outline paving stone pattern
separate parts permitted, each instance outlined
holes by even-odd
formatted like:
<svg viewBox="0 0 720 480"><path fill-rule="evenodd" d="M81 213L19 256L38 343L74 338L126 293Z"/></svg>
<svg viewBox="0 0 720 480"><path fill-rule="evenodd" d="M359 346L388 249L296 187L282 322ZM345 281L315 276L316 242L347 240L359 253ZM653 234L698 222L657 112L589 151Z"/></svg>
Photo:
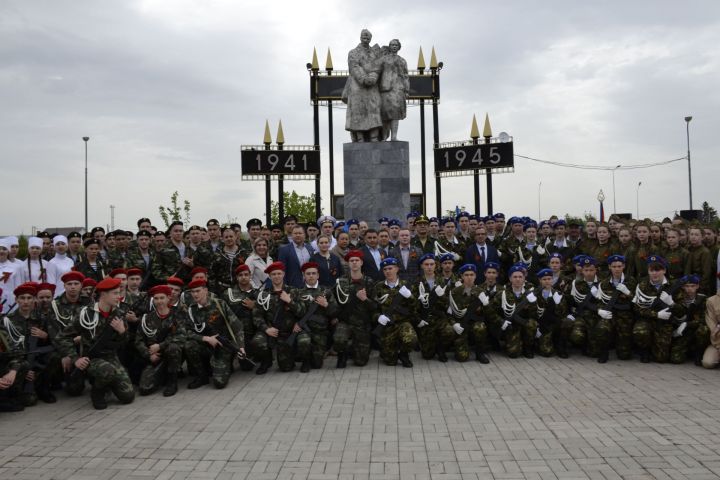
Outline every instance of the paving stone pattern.
<svg viewBox="0 0 720 480"><path fill-rule="evenodd" d="M383 366L374 354L368 367L336 370L331 357L324 368L305 374L272 372L264 376L237 372L226 390L204 389L189 391L182 386L179 394L166 400L160 394L139 398L128 407L112 403L107 411L93 411L88 398L61 398L56 405L40 405L18 414L0 414L0 479L418 479L720 479L720 371L708 371L689 364L679 366L613 361L601 366L589 358L514 360L493 354L490 365L428 362L415 357L415 369Z"/></svg>

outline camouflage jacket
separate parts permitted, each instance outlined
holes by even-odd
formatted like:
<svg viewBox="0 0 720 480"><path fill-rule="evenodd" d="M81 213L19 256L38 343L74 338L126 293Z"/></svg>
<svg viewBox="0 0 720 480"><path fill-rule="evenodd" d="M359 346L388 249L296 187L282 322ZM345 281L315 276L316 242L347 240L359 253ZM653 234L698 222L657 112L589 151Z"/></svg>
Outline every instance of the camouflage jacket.
<svg viewBox="0 0 720 480"><path fill-rule="evenodd" d="M319 305L315 308L315 312L307 319L307 324L312 331L322 330L327 328L331 319L336 317L340 310L336 301L332 288L320 286L318 282L317 288L311 288L306 285L296 291L298 297L300 301L304 302L305 316L316 302L316 297L323 296L328 302L328 307L323 307Z"/></svg>
<svg viewBox="0 0 720 480"><path fill-rule="evenodd" d="M238 347L244 348L244 329L242 323L233 312L231 308L221 299L216 298L214 299L208 299L208 303L205 307L195 303L187 307L187 319L186 323L187 337L201 342L203 336L208 336L219 335L224 336L231 340L235 341Z"/></svg>
<svg viewBox="0 0 720 480"><path fill-rule="evenodd" d="M338 279L336 285L333 289L335 300L339 308L338 316L341 321L356 326L364 326L368 325L377 307L373 294L375 283L370 276L365 276L361 279L353 281L348 274ZM357 292L364 289L367 295L367 301L362 301L357 298Z"/></svg>
<svg viewBox="0 0 720 480"><path fill-rule="evenodd" d="M567 296L563 295L563 292L551 287L549 290L540 289L537 295L537 301L535 304L535 316L542 333L546 333L551 331L552 327L556 325L568 315ZM560 295L559 302L556 302L555 294Z"/></svg>
<svg viewBox="0 0 720 480"><path fill-rule="evenodd" d="M51 306L52 315L49 316L48 323L48 332L52 341L55 342L56 338L71 321L78 316L82 308L91 305L92 301L88 297L80 296L77 302L73 303L68 301L66 293L64 293L52 301Z"/></svg>
<svg viewBox="0 0 720 480"><path fill-rule="evenodd" d="M4 375L6 371L11 370L19 371L29 367L25 355L23 342L16 343L12 341L2 325L0 327L0 375Z"/></svg>
<svg viewBox="0 0 720 480"><path fill-rule="evenodd" d="M417 235L411 239L411 246L418 247L423 253L434 253L435 249L434 239L429 236L428 235L424 244Z"/></svg>
<svg viewBox="0 0 720 480"><path fill-rule="evenodd" d="M696 247L688 246L688 274L700 275L700 292L707 294L713 294L716 292L715 283L715 278L713 278L714 265L708 248L703 245Z"/></svg>
<svg viewBox="0 0 720 480"><path fill-rule="evenodd" d="M492 307L490 302L486 307L480 302L478 297L484 290L480 285L466 289L464 284L454 288L447 293L448 299L448 303L451 309L451 315L449 316L446 311L442 312L445 318L453 318L453 322L465 322L471 315L475 317L476 321L484 321L488 314L488 310ZM473 308L474 312L468 311Z"/></svg>
<svg viewBox="0 0 720 480"><path fill-rule="evenodd" d="M375 324L381 314L390 318L392 322L397 324L402 323L410 323L414 325L418 322L416 314L417 308L417 298L411 295L409 298L402 297L399 291L404 287L410 291L412 287L408 285L399 279L395 287L389 287L386 281L378 282L375 287L374 294L374 298L379 308L373 316ZM395 297L400 297L396 302Z"/></svg>
<svg viewBox="0 0 720 480"><path fill-rule="evenodd" d="M242 290L236 285L226 289L222 293L222 298L230 307L238 318L244 322L252 324L253 309L245 306L244 301L247 300L256 301L258 294L258 289L252 288L246 292Z"/></svg>
<svg viewBox="0 0 720 480"><path fill-rule="evenodd" d="M8 350L16 351L20 354L27 354L31 349L31 337L30 330L33 326L47 332L48 332L47 322L38 315L37 311L32 311L29 317L24 317L17 308L14 312L8 314L0 325L0 329L4 329L4 332L9 340L9 343L14 345ZM50 336L46 339L37 338L37 347L51 345ZM21 361L27 361L27 357L22 357Z"/></svg>
<svg viewBox="0 0 720 480"><path fill-rule="evenodd" d="M108 339L98 348L93 357L109 360L116 359L117 350L124 346L127 342L128 336L128 326L124 317L127 312L119 308L114 308L107 317L99 313L99 304L95 303L82 308L78 315L74 317L63 331L56 337L57 347L62 356L69 356L73 362L78 358L85 355L102 335L105 330L109 330ZM114 318L118 318L125 324L125 331L121 334L114 330L110 325ZM79 354L73 341L76 336L81 336Z"/></svg>
<svg viewBox="0 0 720 480"><path fill-rule="evenodd" d="M665 259L667 263L667 268L666 275L669 281L671 282L689 273L689 253L685 248L679 247L672 249L667 247L662 250L662 255Z"/></svg>
<svg viewBox="0 0 720 480"><path fill-rule="evenodd" d="M99 283L110 271L109 267L106 265L104 260L98 255L96 262L96 268L93 268L86 257L81 262L76 265L76 270L83 274L84 276L92 279Z"/></svg>
<svg viewBox="0 0 720 480"><path fill-rule="evenodd" d="M219 294L230 287L235 284L234 277L234 271L240 265L244 264L247 255L243 250L238 249L235 255L228 254L222 249L214 253L214 257L212 261L209 273L210 284L210 288L214 291Z"/></svg>
<svg viewBox="0 0 720 480"><path fill-rule="evenodd" d="M147 348L156 343L160 345L161 352L163 351L172 343L182 346L186 339L187 334L186 330L187 322L186 313L178 309L170 309L169 314L163 318L159 316L156 309L142 316L135 338L135 348L143 359L149 360L150 356Z"/></svg>
<svg viewBox="0 0 720 480"><path fill-rule="evenodd" d="M511 285L507 284L503 289L496 293L487 309L487 317L497 325L500 325L505 320L513 322L513 316L517 314L521 318L527 320L537 317L536 306L528 301L524 301L525 297L532 292L532 285L526 283L520 296L516 296Z"/></svg>
<svg viewBox="0 0 720 480"><path fill-rule="evenodd" d="M436 282L432 288L426 279L422 279L412 284L412 289L413 297L417 299L416 309L419 318L427 321L432 318L437 319L442 319L446 317L446 313L449 303L450 292L453 287L446 287Z"/></svg>
<svg viewBox="0 0 720 480"><path fill-rule="evenodd" d="M625 312L625 315L632 315L632 301L634 297L637 286L637 282L634 278L623 275L622 282L629 289L630 295L617 291L617 296L612 310L614 313ZM611 301L616 292L616 288L612 281L612 278L608 277L600 282L598 286L600 296L599 301L599 308L608 309Z"/></svg>
<svg viewBox="0 0 720 480"><path fill-rule="evenodd" d="M253 313L255 327L260 331L264 331L271 327L277 328L280 332L280 337L285 338L290 335L296 322L301 319L305 311L305 303L299 300L297 293L295 289L286 285L283 290L291 296L291 303L286 303L280 300L280 291L274 291L267 289L261 289L258 293L258 298Z"/></svg>
<svg viewBox="0 0 720 480"><path fill-rule="evenodd" d="M129 268L128 257L128 252L120 250L116 248L114 249L108 250L107 264L109 269L124 268Z"/></svg>
<svg viewBox="0 0 720 480"><path fill-rule="evenodd" d="M658 320L658 311L668 308L673 316L668 320L670 322L676 320L684 315L684 308L677 302L678 294L673 295L673 299L676 303L671 307L669 307L659 299L662 292L670 293L672 284L666 280L658 287L651 284L649 278L639 282L635 290L635 294L633 298L634 309L637 315L642 318L652 320Z"/></svg>

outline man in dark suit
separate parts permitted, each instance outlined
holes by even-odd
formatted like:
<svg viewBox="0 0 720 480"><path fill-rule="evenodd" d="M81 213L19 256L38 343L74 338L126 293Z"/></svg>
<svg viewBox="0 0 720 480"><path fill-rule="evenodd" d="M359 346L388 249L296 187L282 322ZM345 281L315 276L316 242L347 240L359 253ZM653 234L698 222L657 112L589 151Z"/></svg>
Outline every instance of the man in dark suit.
<svg viewBox="0 0 720 480"><path fill-rule="evenodd" d="M304 287L303 275L301 270L301 266L309 261L313 253L312 247L307 243L305 243L305 230L300 224L293 227L291 235L292 241L289 243L280 247L278 251L278 261L282 261L285 266L285 280L286 284L296 288L300 288Z"/></svg>
<svg viewBox="0 0 720 480"><path fill-rule="evenodd" d="M421 249L415 246L411 245L411 234L409 229L404 228L400 230L398 238L398 244L391 249L390 255L398 260L399 274L400 279L411 284L415 283L418 279L420 271L418 262L423 253Z"/></svg>
<svg viewBox="0 0 720 480"><path fill-rule="evenodd" d="M487 261L500 263L500 259L496 247L487 242L487 232L484 227L478 226L475 231L474 235L475 243L470 246L466 251L465 256L465 263L475 265L478 272L484 271L484 265ZM483 275L477 275L475 283L479 285L483 280Z"/></svg>
<svg viewBox="0 0 720 480"><path fill-rule="evenodd" d="M381 281L385 278L381 268L380 267L380 263L386 256L384 252L378 247L378 232L374 229L368 229L365 234L365 243L360 250L363 254L363 263L362 270L363 274L370 277L376 281Z"/></svg>

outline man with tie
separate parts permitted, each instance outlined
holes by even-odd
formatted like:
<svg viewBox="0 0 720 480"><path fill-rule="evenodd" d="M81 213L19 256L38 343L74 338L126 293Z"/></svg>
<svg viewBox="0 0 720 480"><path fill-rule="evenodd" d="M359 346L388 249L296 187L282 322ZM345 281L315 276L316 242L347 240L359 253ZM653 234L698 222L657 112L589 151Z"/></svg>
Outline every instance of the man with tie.
<svg viewBox="0 0 720 480"><path fill-rule="evenodd" d="M489 261L490 262L500 263L500 258L497 249L487 242L487 231L485 227L478 226L475 231L475 242L465 251L465 263L475 265L478 272L484 271L484 264ZM480 276L477 276L475 280L476 284L482 283Z"/></svg>

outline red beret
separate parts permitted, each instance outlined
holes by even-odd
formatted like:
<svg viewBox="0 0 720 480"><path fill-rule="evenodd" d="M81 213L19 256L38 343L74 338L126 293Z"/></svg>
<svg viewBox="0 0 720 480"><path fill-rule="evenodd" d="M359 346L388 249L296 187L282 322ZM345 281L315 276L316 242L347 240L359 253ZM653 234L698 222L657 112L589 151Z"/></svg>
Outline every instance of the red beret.
<svg viewBox="0 0 720 480"><path fill-rule="evenodd" d="M28 294L34 296L37 294L37 288L31 283L24 283L15 288L14 293L15 297Z"/></svg>
<svg viewBox="0 0 720 480"><path fill-rule="evenodd" d="M122 274L127 275L127 270L123 268L118 268L111 270L108 276L111 278L113 278L118 275Z"/></svg>
<svg viewBox="0 0 720 480"><path fill-rule="evenodd" d="M358 250L351 250L344 256L345 261L349 261L350 258L358 258L362 260L363 259L363 255L362 251Z"/></svg>
<svg viewBox="0 0 720 480"><path fill-rule="evenodd" d="M65 283L73 281L84 282L82 281L86 278L85 277L82 273L75 271L70 271L61 276L61 280L64 284Z"/></svg>
<svg viewBox="0 0 720 480"><path fill-rule="evenodd" d="M133 276L142 276L143 274L143 270L139 268L131 268L126 271L128 277Z"/></svg>
<svg viewBox="0 0 720 480"><path fill-rule="evenodd" d="M249 266L245 264L241 264L234 270L235 275L239 274L240 272L247 271L249 272L250 270Z"/></svg>
<svg viewBox="0 0 720 480"><path fill-rule="evenodd" d="M82 285L83 288L88 287L96 287L97 283L94 279L90 278L84 278Z"/></svg>
<svg viewBox="0 0 720 480"><path fill-rule="evenodd" d="M208 270L206 268L199 266L197 266L193 268L190 273L191 275L191 277L199 273L208 274Z"/></svg>
<svg viewBox="0 0 720 480"><path fill-rule="evenodd" d="M151 288L148 292L150 296L154 296L157 294L163 294L167 296L171 296L172 291L170 287L167 285L158 285Z"/></svg>
<svg viewBox="0 0 720 480"><path fill-rule="evenodd" d="M110 291L119 288L121 284L121 280L113 278L107 277L96 284L95 291L100 292ZM124 274L124 269L123 272Z"/></svg>
<svg viewBox="0 0 720 480"><path fill-rule="evenodd" d="M56 289L56 285L49 283L41 283L37 286L37 290L38 294L41 290L50 290L54 295L54 293Z"/></svg>
<svg viewBox="0 0 720 480"><path fill-rule="evenodd" d="M169 285L173 285L182 288L186 285L185 284L183 280L177 277L173 276L169 277L168 276L166 283Z"/></svg>
<svg viewBox="0 0 720 480"><path fill-rule="evenodd" d="M269 274L273 272L273 271L280 270L285 271L285 266L283 262L277 261L272 263L265 269L264 273Z"/></svg>
<svg viewBox="0 0 720 480"><path fill-rule="evenodd" d="M308 269L314 268L315 270L319 269L319 265L315 262L310 261L305 263L301 266L301 271L304 272Z"/></svg>
<svg viewBox="0 0 720 480"><path fill-rule="evenodd" d="M201 287L207 287L207 280L198 279L190 282L187 287L189 291L190 290Z"/></svg>

